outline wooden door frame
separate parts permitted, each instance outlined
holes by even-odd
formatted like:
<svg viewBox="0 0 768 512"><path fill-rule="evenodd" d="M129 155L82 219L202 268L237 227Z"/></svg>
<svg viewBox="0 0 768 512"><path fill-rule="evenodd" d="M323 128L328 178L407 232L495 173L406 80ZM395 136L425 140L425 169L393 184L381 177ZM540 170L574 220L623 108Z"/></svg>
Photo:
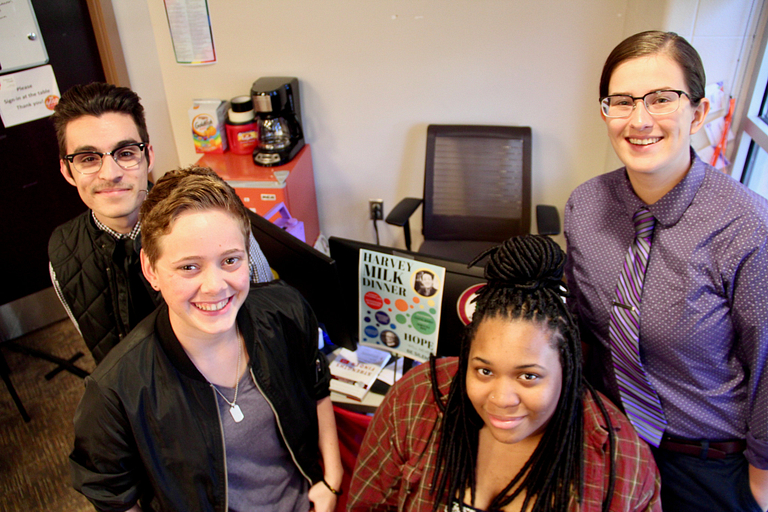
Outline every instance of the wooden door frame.
<svg viewBox="0 0 768 512"><path fill-rule="evenodd" d="M117 85L130 88L130 80L121 43L113 6L111 0L86 0L102 65L107 82Z"/></svg>

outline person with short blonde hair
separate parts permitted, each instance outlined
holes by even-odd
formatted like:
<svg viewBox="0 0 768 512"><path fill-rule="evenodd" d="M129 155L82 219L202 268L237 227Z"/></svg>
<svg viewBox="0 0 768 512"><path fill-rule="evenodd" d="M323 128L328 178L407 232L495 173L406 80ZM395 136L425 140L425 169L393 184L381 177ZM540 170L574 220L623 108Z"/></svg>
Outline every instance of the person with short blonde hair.
<svg viewBox="0 0 768 512"><path fill-rule="evenodd" d="M97 363L147 315L158 305L160 298L148 285L141 272L139 257L142 227L139 217L139 211L150 187L149 179L155 164L155 156L146 125L145 112L138 95L128 88L97 82L73 87L64 92L52 115L59 146L60 173L69 184L75 187L88 210L55 229L48 243L49 269L53 286L66 311L82 336ZM256 240L249 243L249 260L253 283L269 281L273 276Z"/></svg>
<svg viewBox="0 0 768 512"><path fill-rule="evenodd" d="M141 254L142 269L150 285L163 296L163 304L140 323L123 342L114 348L86 381L86 390L75 415L75 444L69 460L75 487L100 510L219 511L333 512L340 489L342 470L329 387L330 375L325 357L318 349L318 324L308 304L297 291L280 280L251 286L248 265L249 222L246 210L232 188L208 168L192 167L171 171L158 180L141 207L144 242Z"/></svg>
<svg viewBox="0 0 768 512"><path fill-rule="evenodd" d="M160 253L159 242L160 238L169 232L174 221L178 216L188 210L201 211L217 208L227 212L236 219L244 238L247 250L250 239L251 228L247 213L235 191L212 170L204 167L191 166L181 170L171 171L155 186L157 190L147 197L141 207L141 216L143 225L142 248L152 264L156 261Z"/></svg>

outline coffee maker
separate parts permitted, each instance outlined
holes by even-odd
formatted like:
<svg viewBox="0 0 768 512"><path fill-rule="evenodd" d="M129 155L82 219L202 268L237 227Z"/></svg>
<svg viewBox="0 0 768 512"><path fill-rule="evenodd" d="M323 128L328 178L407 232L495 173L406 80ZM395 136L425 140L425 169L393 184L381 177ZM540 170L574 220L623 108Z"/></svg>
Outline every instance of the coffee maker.
<svg viewBox="0 0 768 512"><path fill-rule="evenodd" d="M261 77L253 83L251 91L258 130L258 142L253 153L253 160L256 165L270 167L282 165L292 160L304 145L304 141L301 118L298 79L293 77Z"/></svg>

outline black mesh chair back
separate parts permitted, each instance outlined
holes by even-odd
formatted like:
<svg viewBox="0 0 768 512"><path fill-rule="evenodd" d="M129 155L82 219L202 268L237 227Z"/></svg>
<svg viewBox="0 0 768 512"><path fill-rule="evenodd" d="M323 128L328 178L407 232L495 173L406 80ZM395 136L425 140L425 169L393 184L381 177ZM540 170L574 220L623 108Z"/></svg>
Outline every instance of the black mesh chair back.
<svg viewBox="0 0 768 512"><path fill-rule="evenodd" d="M452 241L462 243L473 254L513 236L530 232L531 180L531 129L526 127L442 125L429 125L428 130L424 193L423 224L424 243L419 251L450 256L451 249L444 244L431 242ZM466 243L470 241L491 243Z"/></svg>

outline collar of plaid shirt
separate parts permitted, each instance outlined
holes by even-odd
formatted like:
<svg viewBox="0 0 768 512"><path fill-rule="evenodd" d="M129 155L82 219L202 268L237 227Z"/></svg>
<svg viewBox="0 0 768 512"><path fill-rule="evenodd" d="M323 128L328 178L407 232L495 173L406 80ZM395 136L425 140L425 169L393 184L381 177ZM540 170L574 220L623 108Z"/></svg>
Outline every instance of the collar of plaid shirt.
<svg viewBox="0 0 768 512"><path fill-rule="evenodd" d="M139 220L129 233L125 234L118 233L102 223L98 219L92 209L91 212L91 216L95 223L98 228L103 231L107 233L113 237L117 240L128 238L135 241L140 232L141 228L141 223Z"/></svg>

